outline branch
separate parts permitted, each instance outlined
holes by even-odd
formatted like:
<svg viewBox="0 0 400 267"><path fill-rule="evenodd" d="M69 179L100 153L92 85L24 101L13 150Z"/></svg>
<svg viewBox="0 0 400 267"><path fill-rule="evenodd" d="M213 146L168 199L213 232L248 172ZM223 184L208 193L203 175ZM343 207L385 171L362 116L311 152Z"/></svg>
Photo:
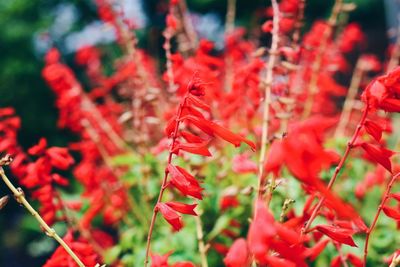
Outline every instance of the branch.
<svg viewBox="0 0 400 267"><path fill-rule="evenodd" d="M343 107L343 110L340 118L338 127L336 128L335 135L333 136L337 137L335 138L343 136L347 125L350 119L351 114L353 107L355 98L356 98L358 90L362 81L364 70L362 62L363 62L362 59L358 59L347 94Z"/></svg>
<svg viewBox="0 0 400 267"><path fill-rule="evenodd" d="M204 235L202 227L202 222L200 217L202 213L198 212L198 216L195 216L196 224L196 228L198 244L201 260L201 267L208 267L207 256L206 257L207 250L204 241Z"/></svg>
<svg viewBox="0 0 400 267"><path fill-rule="evenodd" d="M26 199L24 193L21 188L16 188L11 182L6 175L2 166L0 166L0 175L2 179L7 186L12 192L17 202L23 205L39 223L42 228L48 236L56 240L65 250L77 264L80 267L85 267L85 266L75 253L71 249L60 236L56 233L54 229L49 226L43 219L40 215L30 204ZM0 165L6 165L3 157ZM5 156L9 159L7 163L11 163L11 159L9 156Z"/></svg>
<svg viewBox="0 0 400 267"><path fill-rule="evenodd" d="M273 72L276 60L278 54L279 34L279 19L280 13L278 4L276 0L272 0L273 15L272 45L271 43L270 55L268 60L265 81L265 95L263 116L262 125L261 150L258 165L258 197L260 198L263 193L263 189L264 167L266 159L266 149L268 141L268 133L269 111L271 99L271 93L273 76ZM272 194L272 190L268 191Z"/></svg>

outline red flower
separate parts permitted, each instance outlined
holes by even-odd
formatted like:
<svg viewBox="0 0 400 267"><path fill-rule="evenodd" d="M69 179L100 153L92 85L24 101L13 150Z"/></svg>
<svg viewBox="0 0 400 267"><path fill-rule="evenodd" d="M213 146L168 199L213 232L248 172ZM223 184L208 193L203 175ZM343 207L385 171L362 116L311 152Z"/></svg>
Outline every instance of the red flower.
<svg viewBox="0 0 400 267"><path fill-rule="evenodd" d="M276 230L274 226L274 219L273 217L264 205L263 200L258 200L256 203L254 220L251 224L248 234L248 242L250 251L254 256L258 263L267 263L267 253L269 249L272 240L276 234Z"/></svg>
<svg viewBox="0 0 400 267"><path fill-rule="evenodd" d="M175 231L179 231L183 226L182 217L173 209L164 203L161 203L161 202L156 205L156 209L161 213L166 221L172 226Z"/></svg>
<svg viewBox="0 0 400 267"><path fill-rule="evenodd" d="M47 155L50 159L50 163L52 166L62 170L65 170L69 168L74 162L74 160L66 148L56 147L52 147L48 149L47 149L46 153Z"/></svg>
<svg viewBox="0 0 400 267"><path fill-rule="evenodd" d="M191 175L185 170L183 168L169 164L167 168L171 176L171 178L170 183L180 191L183 195L188 196L188 195L198 199L202 199L202 195L201 194L203 189L200 186L199 182Z"/></svg>
<svg viewBox="0 0 400 267"><path fill-rule="evenodd" d="M340 228L335 226L321 225L317 225L316 228L317 230L333 239L334 240L342 244L346 244L350 246L357 247L357 246L354 242L352 235L355 231L351 229Z"/></svg>
<svg viewBox="0 0 400 267"><path fill-rule="evenodd" d="M181 213L186 214L197 216L196 212L193 210L196 208L197 204L187 204L176 202L166 202L165 204L172 208L174 210Z"/></svg>
<svg viewBox="0 0 400 267"><path fill-rule="evenodd" d="M250 265L250 256L246 240L242 238L238 238L232 245L225 257L224 260L226 267L245 267Z"/></svg>

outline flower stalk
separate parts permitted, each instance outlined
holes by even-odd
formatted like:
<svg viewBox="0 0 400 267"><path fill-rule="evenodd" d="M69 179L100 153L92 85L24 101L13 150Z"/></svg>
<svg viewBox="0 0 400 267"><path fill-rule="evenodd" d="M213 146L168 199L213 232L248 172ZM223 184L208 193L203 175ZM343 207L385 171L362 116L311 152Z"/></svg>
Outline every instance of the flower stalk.
<svg viewBox="0 0 400 267"><path fill-rule="evenodd" d="M279 29L280 13L278 4L276 0L272 0L273 18L272 41L270 51L270 55L268 59L265 80L264 79L265 89L265 94L263 109L262 129L261 144L261 148L259 160L258 165L258 198L262 197L263 193L264 167L266 159L266 151L268 143L268 136L270 109L272 84L274 67L277 59L279 42ZM272 194L272 190L269 190L270 194Z"/></svg>

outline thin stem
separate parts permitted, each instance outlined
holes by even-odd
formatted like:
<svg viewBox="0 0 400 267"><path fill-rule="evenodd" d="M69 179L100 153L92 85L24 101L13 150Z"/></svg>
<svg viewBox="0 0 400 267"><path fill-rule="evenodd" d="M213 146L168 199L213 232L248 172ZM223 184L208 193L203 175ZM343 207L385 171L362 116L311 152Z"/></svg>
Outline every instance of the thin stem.
<svg viewBox="0 0 400 267"><path fill-rule="evenodd" d="M380 214L381 213L384 206L389 197L391 189L392 189L393 185L398 177L400 176L400 173L395 174L397 175L392 176L392 177L387 186L381 202L375 215L373 221L371 225L368 229L366 233L366 239L364 247L364 267L366 266L368 251L368 246L371 232L374 230Z"/></svg>
<svg viewBox="0 0 400 267"><path fill-rule="evenodd" d="M171 39L173 34L172 31L167 28L164 32L164 34L163 34L165 38L164 46L166 57L167 78L168 80L168 91L171 93L175 91L174 77L173 66L171 59L172 55L171 50Z"/></svg>
<svg viewBox="0 0 400 267"><path fill-rule="evenodd" d="M302 116L303 118L307 118L311 114L314 98L316 93L318 89L317 85L322 65L322 60L327 48L329 39L332 36L333 28L336 25L338 17L340 13L343 0L336 0L334 5L332 11L331 15L328 21L328 28L326 29L321 37L321 41L319 46L317 52L316 56L311 68L311 74L310 81L307 92L308 94L305 104Z"/></svg>
<svg viewBox="0 0 400 267"><path fill-rule="evenodd" d="M400 265L400 254L398 254L394 256L391 263L390 263L389 267L396 267L399 263Z"/></svg>
<svg viewBox="0 0 400 267"><path fill-rule="evenodd" d="M303 25L304 15L305 6L306 0L300 0L299 2L297 18L294 26L295 29L293 33L292 40L297 52L301 35L301 29Z"/></svg>
<svg viewBox="0 0 400 267"><path fill-rule="evenodd" d="M188 10L187 5L185 0L180 0L179 3L179 8L182 18L183 25L182 25L189 41L190 46L193 51L197 46L198 40L198 38L192 22L188 14Z"/></svg>
<svg viewBox="0 0 400 267"><path fill-rule="evenodd" d="M273 20L272 41L271 45L270 54L267 65L265 81L265 95L263 117L262 124L262 128L261 147L260 156L258 164L258 198L262 197L263 191L264 165L266 160L266 150L268 142L268 133L269 113L271 98L271 94L273 75L274 68L276 60L278 54L279 36L279 29L280 13L278 4L276 0L272 0L273 15Z"/></svg>
<svg viewBox="0 0 400 267"><path fill-rule="evenodd" d="M348 264L347 264L345 256L344 256L339 243L335 242L334 243L334 244L339 254L340 259L342 263L343 267L348 267Z"/></svg>
<svg viewBox="0 0 400 267"><path fill-rule="evenodd" d="M30 204L26 199L23 192L21 188L16 188L11 182L5 174L4 170L0 165L0 175L2 179L7 186L13 193L16 200L25 207L38 222L48 236L56 240L60 244L76 263L80 267L86 267L83 263L75 253L71 249L60 236L56 233L54 229L49 226L43 219L40 215Z"/></svg>
<svg viewBox="0 0 400 267"><path fill-rule="evenodd" d="M233 60L229 53L228 49L227 51L227 46L225 46L225 69L226 67L225 75L224 88L225 92L229 92L232 89L234 77L233 70ZM225 24L225 41L229 35L233 32L236 13L236 0L228 0L227 5L227 10Z"/></svg>
<svg viewBox="0 0 400 267"><path fill-rule="evenodd" d="M232 32L234 29L234 25L236 13L236 0L228 0L227 3L227 10L225 24L225 35L232 33Z"/></svg>
<svg viewBox="0 0 400 267"><path fill-rule="evenodd" d="M167 186L168 176L169 173L167 168L166 167L164 176L157 201L154 207L152 216L149 228L147 239L146 252L145 257L144 266L147 267L149 254L150 250L151 239L157 214L158 214L157 204L161 202L162 200L163 194ZM172 142L170 146L169 154L167 163L168 165L172 162L173 150L178 134L179 127L180 123L180 119L182 112L184 106L186 101L187 95L186 95L183 100L178 109L175 128L172 137Z"/></svg>
<svg viewBox="0 0 400 267"><path fill-rule="evenodd" d="M354 101L357 95L358 89L359 88L363 78L364 70L362 62L362 59L359 59L356 64L355 68L349 88L347 94L344 104L342 113L340 118L338 127L336 129L334 137L339 137L344 136L344 133L347 125L350 119L351 114L353 107Z"/></svg>
<svg viewBox="0 0 400 267"><path fill-rule="evenodd" d="M195 216L196 226L197 238L198 242L198 246L200 254L201 262L201 267L208 267L207 256L206 257L207 250L204 241L204 235L203 231L201 217L200 219L201 214L199 212L198 216Z"/></svg>
<svg viewBox="0 0 400 267"><path fill-rule="evenodd" d="M337 178L339 173L343 166L345 162L359 135L360 131L362 127L363 126L368 114L368 105L364 110L362 116L362 117L351 139L348 143L345 151L338 165L335 169L334 173L329 182L326 190L330 190L332 187ZM322 196L321 198L315 207L309 219L306 224L303 228L302 231L302 236L306 233L308 228L309 228L316 217L319 211L325 200L325 196Z"/></svg>
<svg viewBox="0 0 400 267"><path fill-rule="evenodd" d="M397 35L396 42L395 44L388 64L386 70L388 72L392 70L398 65L400 57L400 26L399 26L397 31Z"/></svg>

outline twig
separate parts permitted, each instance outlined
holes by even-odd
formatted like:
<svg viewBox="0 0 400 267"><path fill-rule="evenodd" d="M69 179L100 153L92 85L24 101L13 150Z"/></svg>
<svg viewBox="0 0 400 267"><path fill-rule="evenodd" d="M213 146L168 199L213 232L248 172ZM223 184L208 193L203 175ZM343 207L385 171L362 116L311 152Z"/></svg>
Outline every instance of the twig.
<svg viewBox="0 0 400 267"><path fill-rule="evenodd" d="M381 213L384 206L389 197L392 187L396 180L400 175L400 173L395 174L397 175L392 176L392 177L388 184L385 192L382 199L377 211L374 217L373 221L371 225L368 229L366 233L366 239L364 247L364 267L366 266L368 250L369 239L371 233L374 229L378 220L380 213Z"/></svg>
<svg viewBox="0 0 400 267"><path fill-rule="evenodd" d="M354 101L357 95L358 89L362 81L363 76L364 72L363 63L362 65L363 60L360 58L357 62L355 68L350 85L348 91L344 104L338 126L336 129L335 134L335 138L339 137L344 136L344 132L349 121L353 107Z"/></svg>
<svg viewBox="0 0 400 267"><path fill-rule="evenodd" d="M227 10L225 24L225 40L227 40L227 37L233 32L236 12L236 0L228 0L227 5ZM227 53L228 51L225 43L225 66L226 70L225 71L225 75L224 88L225 92L229 92L232 88L234 78L233 71L233 64L232 66L233 61L232 57Z"/></svg>
<svg viewBox="0 0 400 267"><path fill-rule="evenodd" d="M192 22L189 16L188 15L188 10L187 5L185 0L180 0L179 3L179 9L182 17L183 27L189 41L191 49L193 50L197 47L198 39L197 35Z"/></svg>
<svg viewBox="0 0 400 267"><path fill-rule="evenodd" d="M388 64L386 70L388 72L392 70L399 64L400 54L400 25L398 26L396 42L395 44ZM398 23L400 24L400 20Z"/></svg>
<svg viewBox="0 0 400 267"><path fill-rule="evenodd" d="M261 147L260 156L258 164L258 198L262 197L263 191L264 166L266 158L266 151L268 140L268 134L269 112L270 105L271 99L271 94L273 75L274 68L278 52L279 36L279 29L280 13L278 4L276 0L272 0L273 15L273 20L272 41L271 45L270 54L267 65L265 81L265 95L263 117L262 124L262 128Z"/></svg>
<svg viewBox="0 0 400 267"><path fill-rule="evenodd" d="M363 126L368 114L368 105L364 110L362 116L362 117L351 139L348 143L345 151L338 165L335 169L334 173L329 182L327 187L327 191L331 189L334 183L350 152L353 147L362 127ZM322 196L321 198L315 207L309 219L306 224L303 228L301 232L302 236L306 233L308 228L309 228L316 217L319 211L325 200L325 196Z"/></svg>
<svg viewBox="0 0 400 267"><path fill-rule="evenodd" d="M296 50L296 52L299 47L299 43L301 35L301 29L303 25L304 15L305 6L306 0L300 0L299 2L297 18L294 26L295 29L293 33L292 38L293 43Z"/></svg>
<svg viewBox="0 0 400 267"><path fill-rule="evenodd" d="M318 79L322 65L322 60L327 48L329 39L331 36L333 31L333 27L336 25L338 17L340 13L343 0L336 0L330 17L328 21L328 28L326 29L321 37L321 41L319 46L317 52L316 56L311 68L311 74L310 81L307 92L308 94L303 111L302 118L307 118L311 113L315 95L317 93L318 87L317 88Z"/></svg>
<svg viewBox="0 0 400 267"><path fill-rule="evenodd" d="M197 237L199 250L201 259L201 267L208 267L208 265L206 253L207 252L206 247L204 241L204 235L202 227L202 222L200 217L202 213L198 212L198 216L195 216L196 226Z"/></svg>
<svg viewBox="0 0 400 267"><path fill-rule="evenodd" d="M229 34L230 32L231 34L234 29L234 25L236 13L236 0L228 0L227 5L227 10L225 24L225 35Z"/></svg>
<svg viewBox="0 0 400 267"><path fill-rule="evenodd" d="M0 165L0 175L2 179L9 189L13 192L14 196L18 203L22 204L31 214L38 221L40 225L48 236L56 240L65 250L78 265L80 267L86 267L83 263L75 253L71 249L60 236L56 233L54 229L49 226L43 219L40 215L30 204L26 199L24 194L21 188L16 188L11 182L5 174L4 170Z"/></svg>

